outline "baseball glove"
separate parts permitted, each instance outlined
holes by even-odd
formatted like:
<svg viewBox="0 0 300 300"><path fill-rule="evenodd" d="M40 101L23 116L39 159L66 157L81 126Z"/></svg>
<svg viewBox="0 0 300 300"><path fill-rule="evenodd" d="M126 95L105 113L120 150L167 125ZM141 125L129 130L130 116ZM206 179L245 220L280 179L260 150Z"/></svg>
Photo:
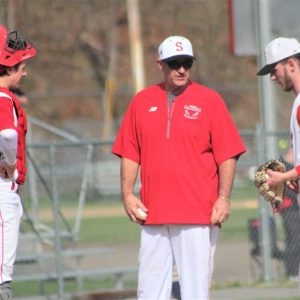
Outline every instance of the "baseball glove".
<svg viewBox="0 0 300 300"><path fill-rule="evenodd" d="M283 183L277 186L271 187L266 183L269 177L267 173L265 172L269 169L279 172L285 172L285 166L281 161L272 159L261 165L255 170L254 183L256 187L257 187L260 194L268 201L272 204L275 204L276 207L280 206L283 202L285 184Z"/></svg>

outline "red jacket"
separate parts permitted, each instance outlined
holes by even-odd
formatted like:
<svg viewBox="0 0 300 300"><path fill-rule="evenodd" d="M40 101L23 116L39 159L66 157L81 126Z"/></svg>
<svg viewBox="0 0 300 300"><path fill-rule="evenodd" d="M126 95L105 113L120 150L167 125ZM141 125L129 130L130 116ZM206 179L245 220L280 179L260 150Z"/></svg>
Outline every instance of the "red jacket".
<svg viewBox="0 0 300 300"><path fill-rule="evenodd" d="M212 207L218 196L218 167L222 162L245 152L245 147L221 97L215 91L195 83L190 83L184 93L177 97L170 111L168 111L168 102L166 92L163 84L152 86L138 93L132 101L124 118L123 122L111 151L118 156L127 158L140 164L141 188L141 200L148 209L148 216L145 224L210 224L211 220Z"/></svg>

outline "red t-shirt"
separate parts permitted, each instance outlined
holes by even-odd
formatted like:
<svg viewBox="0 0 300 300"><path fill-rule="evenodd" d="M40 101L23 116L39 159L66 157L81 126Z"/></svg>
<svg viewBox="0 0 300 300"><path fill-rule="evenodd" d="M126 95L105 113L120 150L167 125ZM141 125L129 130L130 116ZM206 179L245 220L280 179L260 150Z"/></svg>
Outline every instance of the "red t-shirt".
<svg viewBox="0 0 300 300"><path fill-rule="evenodd" d="M218 165L228 159L242 154L246 150L223 100L215 91L192 82L181 95L177 97L169 111L166 92L163 84L152 86L138 93L132 101L124 118L123 122L111 151L118 156L127 158L140 164L140 176L142 185L140 193L142 202L148 209L148 216L145 224L211 224L212 207L218 196Z"/></svg>

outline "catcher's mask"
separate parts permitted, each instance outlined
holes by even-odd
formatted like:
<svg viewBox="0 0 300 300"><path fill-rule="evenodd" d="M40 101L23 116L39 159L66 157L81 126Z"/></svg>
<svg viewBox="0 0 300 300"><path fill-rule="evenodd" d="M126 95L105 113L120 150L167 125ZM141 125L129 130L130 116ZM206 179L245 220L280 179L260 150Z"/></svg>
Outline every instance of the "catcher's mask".
<svg viewBox="0 0 300 300"><path fill-rule="evenodd" d="M28 39L25 39L21 33L17 31L13 31L9 32L3 25L0 25L0 65L8 67L14 66L19 63L35 56L37 52L34 46L30 43Z"/></svg>

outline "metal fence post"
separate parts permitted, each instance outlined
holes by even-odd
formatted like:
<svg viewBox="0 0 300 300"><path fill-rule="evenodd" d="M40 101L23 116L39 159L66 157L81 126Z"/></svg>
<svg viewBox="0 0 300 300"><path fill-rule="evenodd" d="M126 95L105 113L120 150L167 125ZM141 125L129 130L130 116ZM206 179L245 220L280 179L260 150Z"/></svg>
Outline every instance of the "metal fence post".
<svg viewBox="0 0 300 300"><path fill-rule="evenodd" d="M264 200L262 196L259 195L259 204L261 225L260 236L260 246L262 258L264 280L269 282L272 278L272 271L271 250L271 242L269 226L270 226L269 219L269 214L270 208L269 204ZM257 155L258 165L266 161L265 152L265 134L260 125L257 125L256 130L256 135Z"/></svg>
<svg viewBox="0 0 300 300"><path fill-rule="evenodd" d="M28 171L30 194L32 212L32 216L33 222L35 226L38 224L39 220L38 211L39 213L38 202L38 194L37 183L36 174L33 167L31 162L29 161ZM28 125L29 129L27 135L27 142L31 143L32 137L32 126L31 122L28 122ZM34 156L34 149L28 147L27 150L31 155L33 158Z"/></svg>
<svg viewBox="0 0 300 300"><path fill-rule="evenodd" d="M79 198L78 208L77 210L76 219L74 227L73 234L76 240L78 242L78 238L81 224L82 216L83 211L87 192L88 184L90 177L91 161L94 148L92 144L87 145L87 151L85 164L83 174Z"/></svg>
<svg viewBox="0 0 300 300"><path fill-rule="evenodd" d="M58 288L58 300L64 300L64 287L63 274L63 270L62 263L63 265L62 256L61 233L60 219L59 214L59 204L58 189L56 169L55 153L56 153L55 145L51 145L50 148L51 165L52 191L52 199L53 217L55 237L54 236L55 242L55 264L57 276Z"/></svg>

